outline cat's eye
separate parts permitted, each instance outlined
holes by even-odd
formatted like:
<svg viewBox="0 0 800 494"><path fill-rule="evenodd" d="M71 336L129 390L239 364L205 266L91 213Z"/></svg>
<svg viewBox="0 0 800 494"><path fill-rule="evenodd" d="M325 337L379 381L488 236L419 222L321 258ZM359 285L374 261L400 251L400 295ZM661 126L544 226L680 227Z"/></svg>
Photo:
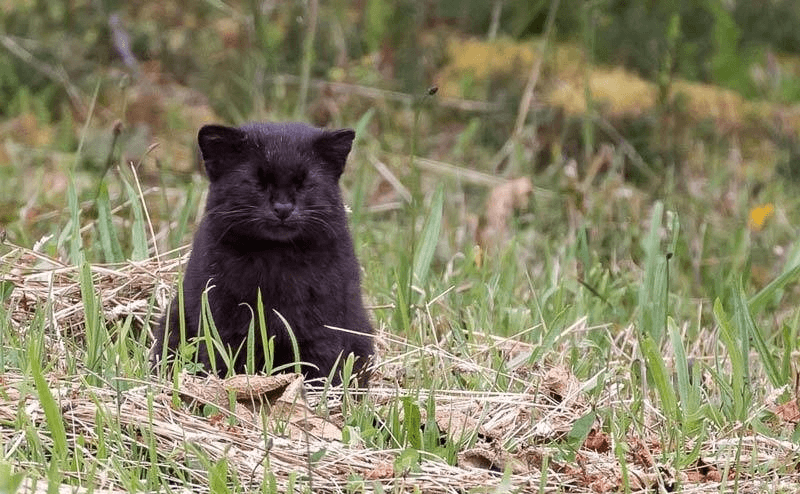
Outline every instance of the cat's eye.
<svg viewBox="0 0 800 494"><path fill-rule="evenodd" d="M296 189L298 189L302 188L305 182L305 176L304 174L302 175L295 175L292 181L293 184Z"/></svg>

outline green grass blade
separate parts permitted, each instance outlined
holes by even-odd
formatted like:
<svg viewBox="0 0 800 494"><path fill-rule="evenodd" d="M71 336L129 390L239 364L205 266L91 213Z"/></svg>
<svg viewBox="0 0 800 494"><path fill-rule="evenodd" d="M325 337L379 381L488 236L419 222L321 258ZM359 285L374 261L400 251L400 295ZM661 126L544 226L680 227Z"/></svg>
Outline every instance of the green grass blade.
<svg viewBox="0 0 800 494"><path fill-rule="evenodd" d="M249 323L246 344L246 369L248 374L253 374L256 372L255 365L255 343L256 339L255 324L255 314L253 314Z"/></svg>
<svg viewBox="0 0 800 494"><path fill-rule="evenodd" d="M197 189L195 184L190 184L188 188L186 199L181 210L176 228L170 232L171 242L171 247L176 248L180 246L187 232L189 219L192 212L196 210L197 206Z"/></svg>
<svg viewBox="0 0 800 494"><path fill-rule="evenodd" d="M668 331L675 358L675 370L677 378L677 387L681 402L685 411L690 414L694 407L689 405L694 405L689 398L690 380L687 360L683 344L681 340L680 334L671 317L668 324Z"/></svg>
<svg viewBox="0 0 800 494"><path fill-rule="evenodd" d="M421 285L425 284L431 263L433 259L436 247L438 243L442 221L442 217L444 193L444 189L441 183L435 191L431 205L431 209L424 225L414 259L414 279Z"/></svg>
<svg viewBox="0 0 800 494"><path fill-rule="evenodd" d="M645 335L642 339L641 344L641 348L644 359L662 403L662 410L666 417L676 423L678 422L678 414L677 399L675 391L671 385L669 375L663 357L655 343L651 337Z"/></svg>
<svg viewBox="0 0 800 494"><path fill-rule="evenodd" d="M53 441L54 453L55 458L62 460L67 458L68 450L65 428L62 415L59 407L43 375L39 359L33 357L30 364L36 390L45 415L48 430L49 430Z"/></svg>
<svg viewBox="0 0 800 494"><path fill-rule="evenodd" d="M98 216L97 226L103 252L104 258L106 262L119 262L124 261L124 257L120 243L113 222L107 186L103 181L100 186L96 204Z"/></svg>
<svg viewBox="0 0 800 494"><path fill-rule="evenodd" d="M732 407L731 414L728 419L743 420L746 414L745 401L746 388L747 364L742 351L737 342L736 336L727 313L723 309L721 301L717 298L714 303L713 312L720 329L720 338L727 351L731 365L730 380L725 382L726 387L720 386L723 391L729 386L732 402ZM723 376L727 373L719 372L719 376Z"/></svg>
<svg viewBox="0 0 800 494"><path fill-rule="evenodd" d="M672 318L668 318L668 333L675 358L675 372L677 379L677 390L680 401L684 422L684 431L691 433L695 433L699 431L698 427L701 425L697 420L699 418L700 398L695 381L693 381L689 364L681 337L680 333Z"/></svg>
<svg viewBox="0 0 800 494"><path fill-rule="evenodd" d="M95 293L95 289L92 276L91 267L88 262L84 262L81 266L81 270L79 276L81 295L84 311L85 330L86 338L86 352L85 363L88 369L93 371L103 367L101 360L107 340L104 336L105 328L100 316L100 304Z"/></svg>
<svg viewBox="0 0 800 494"><path fill-rule="evenodd" d="M744 331L752 341L765 369L766 374L773 386L780 387L787 384L781 377L778 360L772 353L768 347L762 331L756 325L751 314L744 290L740 278L734 299L733 316L736 323L742 327Z"/></svg>
<svg viewBox="0 0 800 494"><path fill-rule="evenodd" d="M226 494L230 492L227 483L229 476L229 471L227 459L223 457L223 458L208 467L210 492L214 494Z"/></svg>
<svg viewBox="0 0 800 494"><path fill-rule="evenodd" d="M296 373L302 373L302 363L300 357L299 346L297 340L293 331L290 325L283 315L276 310L274 308L273 311L279 318L284 325L286 330L288 333L291 342L295 363L294 368Z"/></svg>
<svg viewBox="0 0 800 494"><path fill-rule="evenodd" d="M126 181L124 181L125 190L134 216L133 222L131 226L131 241L132 245L131 260L136 261L140 261L148 258L148 249L145 216L140 201L139 196L130 184Z"/></svg>
<svg viewBox="0 0 800 494"><path fill-rule="evenodd" d="M661 254L659 233L661 228L663 213L663 203L657 202L653 207L648 234L642 246L645 252L645 259L643 279L640 287L638 300L639 320L639 330L642 334L651 336L656 343L660 343L662 339L666 317L665 294L666 286L666 261Z"/></svg>
<svg viewBox="0 0 800 494"><path fill-rule="evenodd" d="M394 325L404 334L409 335L411 332L411 320L410 293L408 281L410 270L402 264L407 264L407 258L405 258L406 263L401 263L401 266L395 268L394 272L396 283L396 288L395 292L396 296L394 318Z"/></svg>
<svg viewBox="0 0 800 494"><path fill-rule="evenodd" d="M773 300L779 290L789 283L796 280L800 274L800 263L785 271L759 291L758 293L749 299L748 304L751 315L758 315L771 300Z"/></svg>
<svg viewBox="0 0 800 494"><path fill-rule="evenodd" d="M78 266L82 263L84 256L82 238L80 230L80 219L81 213L78 200L78 196L72 173L69 174L68 197L68 206L70 214L70 220L69 224L70 228L70 246L69 251L70 255L70 259L74 266Z"/></svg>
<svg viewBox="0 0 800 494"><path fill-rule="evenodd" d="M18 492L20 488L25 476L23 472L14 473L11 465L2 461L0 464L0 492L5 493L10 493L12 494Z"/></svg>
<svg viewBox="0 0 800 494"><path fill-rule="evenodd" d="M360 117L354 128L357 141L360 135L362 137L367 126L372 119L375 113L375 108L371 107Z"/></svg>
<svg viewBox="0 0 800 494"><path fill-rule="evenodd" d="M272 371L274 359L274 348L273 341L268 336L268 331L264 306L260 289L259 289L257 297L257 306L256 310L257 314L259 327L258 327L260 338L261 338L264 361L265 365L263 371L268 374Z"/></svg>

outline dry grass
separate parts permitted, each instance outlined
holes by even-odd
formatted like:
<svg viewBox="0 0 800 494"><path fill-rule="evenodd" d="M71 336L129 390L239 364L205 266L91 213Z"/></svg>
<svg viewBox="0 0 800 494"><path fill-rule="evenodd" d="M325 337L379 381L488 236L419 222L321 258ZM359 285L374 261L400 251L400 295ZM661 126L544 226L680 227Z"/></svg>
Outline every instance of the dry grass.
<svg viewBox="0 0 800 494"><path fill-rule="evenodd" d="M385 491L452 493L512 486L526 492L606 492L621 489L624 474L632 491L672 488L678 480L684 492L706 492L738 486L739 491L794 491L800 484L796 467L800 446L750 432L738 438L730 432L709 438L701 447L700 460L678 472L665 462L665 422L658 409L645 399L646 424L640 435L629 435L615 442L598 414L585 441L572 453L565 445L578 419L599 408L626 412L632 405L621 391L631 361L623 358L609 364L609 372L618 376L616 383L609 381L593 403L587 397L598 376L580 383L564 365L518 366L507 377L517 383L519 392L401 389L396 379L409 359L427 359L458 375L497 374L481 358L490 348L500 352L510 361L524 361L533 348L527 342L478 334L468 360L454 357L437 343L420 349L383 331L381 335L382 362L376 368L374 385L360 403L374 409L378 416L401 397L411 395L419 404L435 401L435 422L443 438L461 446L454 466L423 452L418 467L403 471L396 461L403 450L367 448L361 441L342 443L341 429L345 423L341 392L299 391L292 377L236 377L227 381L183 375L177 386L159 380L127 381L125 391L115 383L99 386L89 385L82 376L51 372L48 377L49 388L60 408L70 449L88 458L96 454L104 428L117 423L116 452L122 463L133 462L148 469L147 460L127 457L132 449L154 447L158 457L152 461L166 471L179 469L190 482L175 482L177 489L208 493L208 471L198 458L227 462L230 471L245 490L260 489L267 474L273 476L279 491L286 492L295 477L316 492L372 491L379 483ZM49 306L47 335L54 349L63 349L63 339L80 337L82 306L77 268L28 249L15 247L1 259L0 269L16 287L7 303L15 330L23 331L39 306ZM143 327L149 319L154 291L156 308L162 307L182 262L177 258L91 268L107 321L132 314ZM27 376L18 371L2 375L3 391L0 395L0 431L7 458L26 442L34 429L41 444L52 444L43 407ZM103 466L94 479L71 479L97 492L124 492L123 482L110 464L97 461ZM259 406L252 390L278 386L284 394ZM44 485L28 478L26 492L43 492ZM586 320L579 320L567 332L586 332ZM217 411L210 415L202 413L202 405L213 405ZM14 428L21 415L31 428ZM428 422L426 408L420 405L421 423ZM312 462L309 456L324 449L324 455ZM225 401L235 390L240 402ZM275 386L266 379L282 379Z"/></svg>

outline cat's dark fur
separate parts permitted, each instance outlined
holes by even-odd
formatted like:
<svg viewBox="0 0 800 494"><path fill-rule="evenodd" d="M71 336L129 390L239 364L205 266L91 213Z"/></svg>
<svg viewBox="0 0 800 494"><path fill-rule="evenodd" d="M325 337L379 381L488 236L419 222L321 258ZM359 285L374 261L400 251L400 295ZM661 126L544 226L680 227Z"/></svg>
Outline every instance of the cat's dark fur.
<svg viewBox="0 0 800 494"><path fill-rule="evenodd" d="M210 125L202 128L197 136L210 184L206 212L198 230L183 281L184 313L187 340L199 334L202 293L207 290L213 320L223 342L235 351L242 347L233 369L237 374L245 371L248 328L257 309L257 297L260 289L269 336L274 338L274 367L295 361L289 334L275 310L287 320L297 340L301 360L317 366L303 368L308 379L328 376L338 358L342 362L351 352L356 358L354 371L360 374L359 384L365 385L368 378L365 367L373 352L372 329L361 300L359 268L354 252L338 183L355 135L351 129L328 131L297 123L280 124L256 123L237 128ZM160 360L166 342L168 355L173 356L180 343L179 303L176 296L156 332L152 355L154 364ZM209 372L211 368L208 349L200 343L198 359ZM257 370L264 367L263 344L258 337L255 354ZM220 357L215 359L219 375L228 371ZM327 325L359 332L355 334L329 329Z"/></svg>

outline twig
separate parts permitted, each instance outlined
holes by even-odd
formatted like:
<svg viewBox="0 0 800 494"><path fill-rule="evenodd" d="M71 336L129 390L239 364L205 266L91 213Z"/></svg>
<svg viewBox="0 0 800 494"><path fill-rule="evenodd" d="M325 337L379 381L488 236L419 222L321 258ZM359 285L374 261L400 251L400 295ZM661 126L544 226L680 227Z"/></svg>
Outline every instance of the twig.
<svg viewBox="0 0 800 494"><path fill-rule="evenodd" d="M389 169L385 164L371 156L370 161L376 170L395 190L402 198L405 202L410 203L412 199L411 193L393 173Z"/></svg>
<svg viewBox="0 0 800 494"><path fill-rule="evenodd" d="M560 0L553 0L549 10L544 33L542 47L540 56L537 60L532 69L519 107L514 130L514 137L518 136L521 131L528 114L533 98L534 90L540 76L542 64L548 49L549 41Z"/></svg>
<svg viewBox="0 0 800 494"><path fill-rule="evenodd" d="M610 122L598 114L593 114L591 117L593 121L605 131L612 139L616 140L618 144L634 165L650 179L658 179L657 175L647 164L632 145L616 130Z"/></svg>
<svg viewBox="0 0 800 494"><path fill-rule="evenodd" d="M489 30L487 36L488 40L492 41L496 38L499 27L499 23L502 11L504 0L494 0L492 8L491 21Z"/></svg>

